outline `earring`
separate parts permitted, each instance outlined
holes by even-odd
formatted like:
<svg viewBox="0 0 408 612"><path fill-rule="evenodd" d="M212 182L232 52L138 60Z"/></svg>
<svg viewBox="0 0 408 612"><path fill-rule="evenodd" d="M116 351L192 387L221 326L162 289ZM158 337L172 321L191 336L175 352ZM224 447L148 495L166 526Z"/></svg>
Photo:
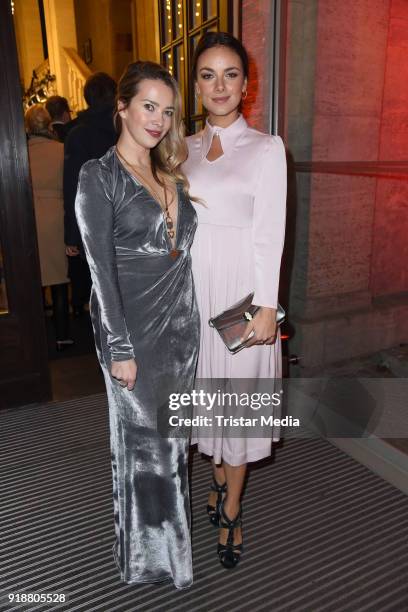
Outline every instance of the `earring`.
<svg viewBox="0 0 408 612"><path fill-rule="evenodd" d="M247 90L246 90L242 92L242 99L245 100L246 100L248 94Z"/></svg>

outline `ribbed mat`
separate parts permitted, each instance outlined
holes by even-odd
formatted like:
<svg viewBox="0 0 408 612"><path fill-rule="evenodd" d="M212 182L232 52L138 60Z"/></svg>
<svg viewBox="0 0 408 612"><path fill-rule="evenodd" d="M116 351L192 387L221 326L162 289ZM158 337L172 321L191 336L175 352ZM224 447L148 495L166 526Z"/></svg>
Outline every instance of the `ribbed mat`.
<svg viewBox="0 0 408 612"><path fill-rule="evenodd" d="M150 611L170 612L273 611L307 612L408 611L408 499L401 492L324 440L287 440L276 450L274 459L250 469L244 502L244 557L239 567L232 571L223 570L216 557L217 531L207 523L204 509L210 477L209 463L194 452L192 462L192 482L194 585L189 589L177 592L171 584L130 586L120 582L112 557L113 520L106 398L103 394L76 400L0 412L1 441L0 562L2 610L35 610L56 609L87 612ZM5 592L67 592L69 602L59 607L4 605Z"/></svg>

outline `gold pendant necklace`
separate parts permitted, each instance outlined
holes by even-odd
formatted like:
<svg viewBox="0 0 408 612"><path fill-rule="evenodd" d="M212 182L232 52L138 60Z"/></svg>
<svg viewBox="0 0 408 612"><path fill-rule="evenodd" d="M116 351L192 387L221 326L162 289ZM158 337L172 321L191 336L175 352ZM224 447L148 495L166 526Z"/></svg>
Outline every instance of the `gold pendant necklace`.
<svg viewBox="0 0 408 612"><path fill-rule="evenodd" d="M115 149L118 155L123 162L132 169L141 183L149 193L151 192L156 200L159 204L162 209L165 220L167 231L166 229L168 235L170 239L173 239L175 234L174 231L174 224L169 212L169 207L167 197L167 189L165 181L163 186L164 196L164 202L165 206L163 211L162 201L156 190L151 188L151 185L149 185L150 189L144 184L144 178L139 171L135 169L135 166L126 160L116 146Z"/></svg>
<svg viewBox="0 0 408 612"><path fill-rule="evenodd" d="M167 191L166 184L164 184L164 188L165 208L165 220L167 228L167 232L170 238L173 239L174 237L174 224L169 212L169 208L167 198Z"/></svg>

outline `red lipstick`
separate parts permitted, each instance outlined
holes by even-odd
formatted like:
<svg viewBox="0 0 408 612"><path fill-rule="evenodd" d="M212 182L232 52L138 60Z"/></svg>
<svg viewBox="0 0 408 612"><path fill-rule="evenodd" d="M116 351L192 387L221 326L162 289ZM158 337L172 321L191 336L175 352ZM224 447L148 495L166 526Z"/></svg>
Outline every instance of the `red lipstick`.
<svg viewBox="0 0 408 612"><path fill-rule="evenodd" d="M160 138L162 133L161 131L150 130L146 128L145 129L152 137L156 138Z"/></svg>

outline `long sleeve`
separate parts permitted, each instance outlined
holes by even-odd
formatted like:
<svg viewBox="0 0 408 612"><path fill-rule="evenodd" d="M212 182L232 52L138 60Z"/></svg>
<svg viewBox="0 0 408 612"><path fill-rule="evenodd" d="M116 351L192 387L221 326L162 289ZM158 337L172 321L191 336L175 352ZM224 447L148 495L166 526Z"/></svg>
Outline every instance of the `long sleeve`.
<svg viewBox="0 0 408 612"><path fill-rule="evenodd" d="M76 216L90 270L94 288L100 307L102 325L107 334L107 341L113 361L123 361L134 357L134 352L126 324L118 278L113 234L114 222L113 204L109 196L109 188L106 173L98 160L91 160L83 165L79 177L78 189L75 202L75 208Z"/></svg>
<svg viewBox="0 0 408 612"><path fill-rule="evenodd" d="M267 139L264 152L254 200L254 213L252 233L255 266L254 293L253 303L260 306L276 308L278 301L279 280L281 261L284 243L286 216L287 175L285 148L281 138L276 136Z"/></svg>

